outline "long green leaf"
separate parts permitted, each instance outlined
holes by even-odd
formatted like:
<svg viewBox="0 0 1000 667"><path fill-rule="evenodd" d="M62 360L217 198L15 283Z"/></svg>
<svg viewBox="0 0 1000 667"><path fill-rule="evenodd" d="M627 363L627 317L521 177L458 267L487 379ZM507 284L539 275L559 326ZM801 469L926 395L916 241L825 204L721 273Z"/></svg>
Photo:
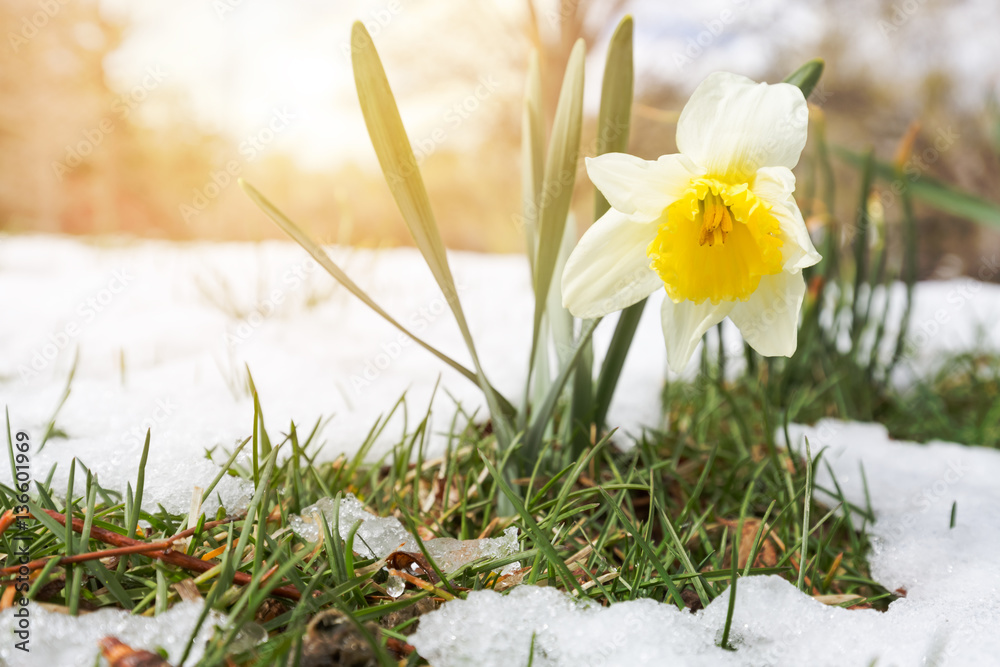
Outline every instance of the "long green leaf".
<svg viewBox="0 0 1000 667"><path fill-rule="evenodd" d="M599 155L611 152L623 152L627 150L629 140L631 112L634 90L633 37L633 21L631 16L625 16L617 27L610 41L604 72L598 121L595 153ZM598 190L595 199L595 220L599 219L611 206Z"/></svg>
<svg viewBox="0 0 1000 667"><path fill-rule="evenodd" d="M537 219L539 199L543 184L545 155L544 148L545 125L542 104L542 93L538 51L533 51L529 65L522 116L522 217L521 221L525 235L529 262L533 275L538 243L538 230Z"/></svg>
<svg viewBox="0 0 1000 667"><path fill-rule="evenodd" d="M329 256L324 249L320 246L249 183L240 179L239 184L244 191L264 213L268 215L280 228L308 252L318 264L357 298L397 329L414 340L419 345L471 381L478 384L478 379L475 373L438 350L411 332L383 309L342 270ZM513 408L498 392L497 394L502 406L506 406L512 412Z"/></svg>
<svg viewBox="0 0 1000 667"><path fill-rule="evenodd" d="M685 605L684 601L671 576L666 562L661 558L656 549L642 534L641 530L620 507L619 501L611 497L604 488L598 486L598 490L609 508L617 518L622 525L624 530L631 536L655 569L660 575L670 594L677 608L683 609ZM669 547L664 547L668 553L672 551Z"/></svg>
<svg viewBox="0 0 1000 667"><path fill-rule="evenodd" d="M904 169L902 173L893 165L882 161L875 161L874 170L877 177L886 181L900 184L892 191L901 190L905 186L910 195L941 211L972 220L981 224L1000 227L1000 205L993 202L965 192L913 169ZM843 147L834 147L833 151L840 159L857 168L863 168L867 157Z"/></svg>
<svg viewBox="0 0 1000 667"><path fill-rule="evenodd" d="M559 397L570 375L574 370L579 359L586 345L588 345L594 331L601 320L600 318L586 321L575 349L566 366L562 368L559 375L550 388L543 404L535 409L530 427L526 433L524 451L529 461L533 461L537 456L545 430L554 411Z"/></svg>
<svg viewBox="0 0 1000 667"><path fill-rule="evenodd" d="M507 446L514 436L508 422L509 416L481 367L447 259L446 252L413 151L404 127L386 75L372 39L363 23L356 21L352 29L352 59L356 88L369 135L390 190L417 246L428 265L454 315L475 367L479 383L486 397L498 437Z"/></svg>
<svg viewBox="0 0 1000 667"><path fill-rule="evenodd" d="M596 154L627 151L630 131L631 109L634 91L633 43L633 20L627 15L620 23L612 37L609 47L604 75L599 116ZM618 321L599 374L593 402L594 422L599 432L603 429L608 410L628 351L632 342L647 299L643 299L622 311ZM595 199L595 220L601 217L609 208L609 204L598 190Z"/></svg>
<svg viewBox="0 0 1000 667"><path fill-rule="evenodd" d="M571 54L563 82L546 159L544 183L538 204L539 242L535 264L534 283L535 305L531 353L529 363L532 367L538 345L542 318L553 277L574 188L581 133L585 53L583 41L578 40Z"/></svg>
<svg viewBox="0 0 1000 667"><path fill-rule="evenodd" d="M608 152L625 152L628 142L634 79L632 46L633 42L633 22L631 16L625 16L618 25L610 41L604 71L596 141L596 154L600 155ZM595 404L593 377L593 357L592 346L588 345L584 349L574 375L570 425L573 429L573 446L578 452L590 445L590 423L596 423L595 411L607 411L599 404ZM610 207L603 195L597 190L595 200L595 220L599 219ZM626 345L626 351L631 342L619 336L618 343Z"/></svg>
<svg viewBox="0 0 1000 667"><path fill-rule="evenodd" d="M860 298L861 287L865 282L869 267L869 242L870 236L869 229L871 221L868 211L868 200L872 185L874 158L874 152L869 152L862 173L862 180L856 214L853 243L854 247L855 272L853 298L853 315L851 331L852 347L856 355L860 336L865 324ZM867 298L871 299L870 291Z"/></svg>

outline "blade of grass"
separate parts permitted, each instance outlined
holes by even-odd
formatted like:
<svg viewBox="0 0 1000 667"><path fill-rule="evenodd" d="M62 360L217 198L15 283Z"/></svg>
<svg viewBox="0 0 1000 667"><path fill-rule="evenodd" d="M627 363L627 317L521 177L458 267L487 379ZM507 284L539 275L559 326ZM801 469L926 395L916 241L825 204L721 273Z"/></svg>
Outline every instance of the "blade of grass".
<svg viewBox="0 0 1000 667"><path fill-rule="evenodd" d="M808 553L808 545L809 525L812 495L812 474L813 462L812 460L809 439L805 437L806 463L806 487L805 492L800 553L799 568L797 583L797 588L805 592L804 583L806 564L806 560Z"/></svg>
<svg viewBox="0 0 1000 667"><path fill-rule="evenodd" d="M498 487L512 505L524 523L526 529L531 535L537 546L548 561L550 570L554 569L562 578L567 587L571 587L583 593L582 587L570 571L564 560L560 557L554 546L529 512L525 508L523 503L494 465L484 454L480 452L480 457Z"/></svg>
<svg viewBox="0 0 1000 667"><path fill-rule="evenodd" d="M642 536L642 532L636 528L629 518L621 508L618 502L610 496L604 488L598 487L599 491L608 507L612 510L622 525L631 536L659 574L673 599L676 606L680 609L685 608L684 600L672 579L666 565L649 542Z"/></svg>

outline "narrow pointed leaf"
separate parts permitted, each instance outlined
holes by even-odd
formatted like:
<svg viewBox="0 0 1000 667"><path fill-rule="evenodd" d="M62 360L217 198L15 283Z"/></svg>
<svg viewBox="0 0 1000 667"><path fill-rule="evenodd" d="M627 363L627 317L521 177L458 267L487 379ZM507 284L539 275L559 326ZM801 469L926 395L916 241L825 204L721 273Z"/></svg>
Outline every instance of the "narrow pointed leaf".
<svg viewBox="0 0 1000 667"><path fill-rule="evenodd" d="M533 329L532 359L538 342L538 335L542 316L551 283L571 201L575 180L581 135L585 52L583 41L578 40L571 54L560 95L546 162L544 183L539 203L539 243L535 266L534 286L535 306Z"/></svg>
<svg viewBox="0 0 1000 667"><path fill-rule="evenodd" d="M643 312L647 299L643 300L623 310L618 321L598 378L595 396L595 422L599 432L604 428L608 411L629 350Z"/></svg>
<svg viewBox="0 0 1000 667"><path fill-rule="evenodd" d="M631 16L625 16L617 27L610 41L604 72L596 140L596 155L610 152L624 152L628 145L634 79L633 64L633 22ZM574 434L573 440L575 449L581 451L590 444L589 426L594 420L596 406L593 383L593 354L592 345L588 344L581 354L574 377L571 410L571 423ZM600 218L609 208L609 204L600 192L596 191L594 220ZM628 346L632 340L625 341L619 336L619 342Z"/></svg>
<svg viewBox="0 0 1000 667"><path fill-rule="evenodd" d="M559 397L570 375L576 367L577 363L583 352L584 347L589 344L594 330L601 320L601 318L590 320L585 320L584 329L569 361L561 370L559 375L551 386L543 404L535 409L530 427L525 437L525 450L528 460L533 461L538 453L547 424L553 413Z"/></svg>
<svg viewBox="0 0 1000 667"><path fill-rule="evenodd" d="M362 23L356 22L352 30L353 68L359 100L371 141L390 190L419 250L423 255L450 304L457 299L454 283L446 257L446 253L417 163L381 62L371 37Z"/></svg>
<svg viewBox="0 0 1000 667"><path fill-rule="evenodd" d="M538 53L534 51L531 57L526 85L522 119L522 222L529 261L533 273L538 243L538 205L544 177L544 139L545 133L540 72Z"/></svg>
<svg viewBox="0 0 1000 667"><path fill-rule="evenodd" d="M508 414L482 370L470 331L460 302L441 237L417 163L383 67L372 40L364 24L357 20L352 29L352 59L356 88L370 138L390 190L417 246L426 261L455 317L474 364L479 381L488 403L498 437L508 445L513 436L508 425Z"/></svg>
<svg viewBox="0 0 1000 667"><path fill-rule="evenodd" d="M403 333L411 338L419 345L474 383L479 383L475 373L438 350L411 332L383 309L338 266L333 261L322 247L315 242L300 228L251 185L241 179L238 184L254 202L265 213L284 231L304 249L335 279L366 305ZM513 411L506 399L497 394L501 403Z"/></svg>
<svg viewBox="0 0 1000 667"><path fill-rule="evenodd" d="M598 125L597 154L626 151L629 142L631 109L634 91L633 54L633 20L627 15L620 23L611 39L605 68ZM645 298L622 311L599 374L597 386L593 401L594 421L599 430L603 429L606 416L627 354L646 303ZM595 202L595 221L608 210L609 205L601 193L597 190Z"/></svg>
<svg viewBox="0 0 1000 667"><path fill-rule="evenodd" d="M891 164L876 160L874 167L875 173L880 179L899 184L899 189L905 186L912 197L921 200L938 210L991 226L1000 227L1000 205L964 191L919 172L905 169L902 174ZM838 157L855 167L862 168L865 161L865 156L841 147L832 149Z"/></svg>
<svg viewBox="0 0 1000 667"><path fill-rule="evenodd" d="M789 83L798 86L807 99L821 78L825 64L822 59L817 58L809 61L804 64L797 69L784 80L785 83Z"/></svg>
<svg viewBox="0 0 1000 667"><path fill-rule="evenodd" d="M602 89L596 141L596 155L611 152L625 152L628 147L631 112L634 90L633 49L633 21L631 16L625 16L616 29L610 42L605 67ZM595 220L601 217L609 208L609 204L598 190L595 202Z"/></svg>

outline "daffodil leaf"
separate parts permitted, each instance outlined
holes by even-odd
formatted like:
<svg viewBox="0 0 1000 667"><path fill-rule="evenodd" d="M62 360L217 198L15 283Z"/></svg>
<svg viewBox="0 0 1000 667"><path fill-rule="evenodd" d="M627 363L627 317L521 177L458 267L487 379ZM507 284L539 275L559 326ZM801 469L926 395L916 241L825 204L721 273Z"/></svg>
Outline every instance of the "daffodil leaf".
<svg viewBox="0 0 1000 667"><path fill-rule="evenodd" d="M783 82L792 84L800 88L804 97L808 98L811 93L821 78L825 64L822 59L816 58L805 63L787 77Z"/></svg>
<svg viewBox="0 0 1000 667"><path fill-rule="evenodd" d="M550 387L545 399L541 406L536 406L532 416L532 422L525 436L524 445L524 451L528 461L534 461L537 457L545 430L554 411L559 397L570 375L576 367L585 347L589 344L594 330L601 319L584 320L583 330L568 362L561 370L557 378Z"/></svg>
<svg viewBox="0 0 1000 667"><path fill-rule="evenodd" d="M598 125L597 154L626 151L629 139L631 110L633 95L633 20L627 15L620 23L612 37L609 47L604 75ZM605 418L640 318L646 303L645 298L622 311L618 321L599 374L593 402L594 422L600 431L603 427ZM595 204L595 220L608 211L609 205L601 193L597 190Z"/></svg>
<svg viewBox="0 0 1000 667"><path fill-rule="evenodd" d="M647 298L623 310L620 315L598 378L595 396L595 415L594 420L599 434L603 429L612 398L623 368L625 360L640 321Z"/></svg>
<svg viewBox="0 0 1000 667"><path fill-rule="evenodd" d="M1000 206L983 198L970 194L909 167L904 167L902 174L893 164L876 160L873 171L879 178L891 183L893 192L900 190L905 186L910 195L941 211L991 226L1000 226ZM860 168L864 165L865 157L842 147L834 147L834 154L852 166Z"/></svg>
<svg viewBox="0 0 1000 667"><path fill-rule="evenodd" d="M533 274L538 244L538 211L539 199L543 184L545 159L544 148L545 125L542 104L542 93L538 52L533 51L529 67L524 100L522 120L522 216L521 221L525 235L529 261Z"/></svg>
<svg viewBox="0 0 1000 667"><path fill-rule="evenodd" d="M596 155L611 152L626 152L628 145L634 86L633 51L633 21L631 16L625 16L619 24L610 40L603 79L596 142ZM609 204L601 193L597 191L595 205L595 220L601 217L609 208Z"/></svg>
<svg viewBox="0 0 1000 667"><path fill-rule="evenodd" d="M391 192L416 244L450 303L456 300L455 289L443 244L415 156L406 133L393 95L373 41L362 23L355 22L352 32L352 47L354 75L360 104L371 141Z"/></svg>
<svg viewBox="0 0 1000 667"><path fill-rule="evenodd" d="M488 382L482 369L449 266L445 249L416 160L380 59L367 29L359 20L352 28L352 47L354 76L360 104L369 135L390 190L417 246L428 265L455 317L474 364L480 385L486 397L498 437L506 445L510 443L513 435L507 424L508 415L501 407L498 397Z"/></svg>
<svg viewBox="0 0 1000 667"><path fill-rule="evenodd" d="M865 324L861 303L861 287L865 282L868 271L869 249L869 228L871 219L868 212L868 203L874 176L874 152L870 151L866 156L862 171L861 185L853 235L853 242L855 270L853 297L853 317L851 330L852 348L856 353L860 336Z"/></svg>
<svg viewBox="0 0 1000 667"><path fill-rule="evenodd" d="M304 249L335 279L366 305L403 333L411 338L418 344L471 381L478 384L478 379L475 373L416 336L390 315L363 290L333 261L322 247L314 241L298 226L250 184L240 179L239 184L252 201L284 231ZM501 396L500 400L509 405Z"/></svg>
<svg viewBox="0 0 1000 667"><path fill-rule="evenodd" d="M577 41L570 56L559 97L552 133L548 148L542 190L538 199L539 242L536 255L533 282L535 303L531 352L528 378L532 376L534 361L539 343L541 324L554 274L566 224L575 182L581 135L585 54L583 39Z"/></svg>
<svg viewBox="0 0 1000 667"><path fill-rule="evenodd" d="M913 208L912 199L908 183L904 181L901 191L902 207L903 264L902 271L902 276L906 286L906 297L903 315L900 319L900 327L896 338L893 355L885 371L885 376L889 377L895 367L901 359L905 350L905 345L908 335L913 303L914 292L917 276L917 255L918 251L917 240L916 219Z"/></svg>

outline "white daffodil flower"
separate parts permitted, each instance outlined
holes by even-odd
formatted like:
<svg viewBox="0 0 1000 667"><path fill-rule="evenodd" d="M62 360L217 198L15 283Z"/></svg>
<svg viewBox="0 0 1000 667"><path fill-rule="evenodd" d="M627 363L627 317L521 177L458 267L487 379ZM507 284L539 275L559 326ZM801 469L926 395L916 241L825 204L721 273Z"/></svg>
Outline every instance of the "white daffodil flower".
<svg viewBox="0 0 1000 667"><path fill-rule="evenodd" d="M796 350L798 319L806 287L801 270L820 261L793 195L795 179L792 173L806 142L808 110L803 94L795 85L756 83L744 77L722 72L711 75L698 87L679 116L676 139L679 152L650 162L621 152L605 154L585 161L589 176L611 205L610 210L590 227L571 254L562 276L563 305L577 318L596 318L624 308L665 287L662 317L668 363L675 372L684 368L707 330L727 317L739 328L745 340L763 356L790 356Z"/></svg>

